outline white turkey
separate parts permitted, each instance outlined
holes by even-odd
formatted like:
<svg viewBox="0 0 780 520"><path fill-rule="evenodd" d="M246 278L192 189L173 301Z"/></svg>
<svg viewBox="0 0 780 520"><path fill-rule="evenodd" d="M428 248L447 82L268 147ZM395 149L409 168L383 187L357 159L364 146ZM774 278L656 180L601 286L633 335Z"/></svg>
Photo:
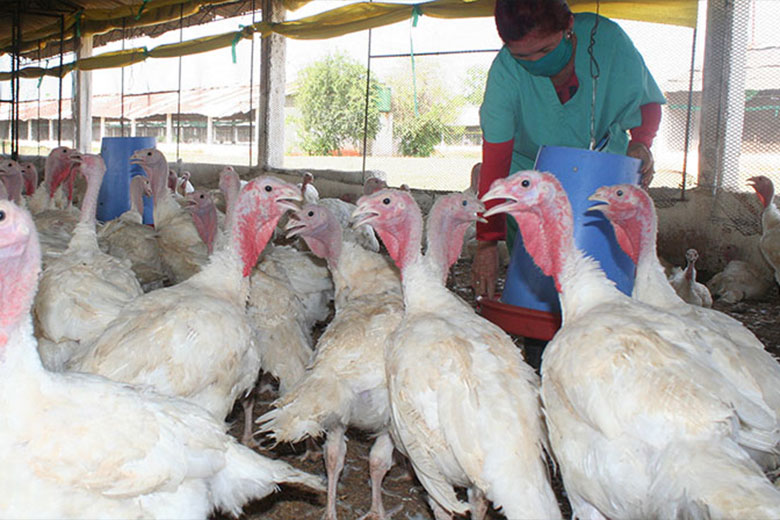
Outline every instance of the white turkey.
<svg viewBox="0 0 780 520"><path fill-rule="evenodd" d="M38 185L38 171L33 162L20 162L19 164L22 170L24 181L24 196L31 197L34 193Z"/></svg>
<svg viewBox="0 0 780 520"><path fill-rule="evenodd" d="M30 313L40 267L40 250L31 215L8 201L0 201L0 298L5 303L0 310L0 413L5 418L0 424L0 454L4 468L0 475L0 509L6 518L171 518L206 519L216 509L238 516L246 502L275 492L278 483L291 482L322 490L320 479L281 462L266 458L238 444L208 412L183 400L160 395L142 387L135 387L84 374L49 372L42 367L32 332Z"/></svg>
<svg viewBox="0 0 780 520"><path fill-rule="evenodd" d="M344 240L357 243L366 249L375 252L379 252L379 243L373 229L369 225L350 226L350 217L355 208L355 204L336 198L320 198L318 192L313 184L314 176L307 171L303 176L302 193L306 202L326 206L338 220L344 232ZM363 194L369 194L384 188L386 184L383 180L373 177L364 181Z"/></svg>
<svg viewBox="0 0 780 520"><path fill-rule="evenodd" d="M150 180L154 207L154 226L158 233L158 242L163 260L170 269L175 283L181 282L201 270L208 260L208 249L200 237L189 213L178 204L168 186L168 164L163 154L157 149L144 149L133 153L130 162L141 166Z"/></svg>
<svg viewBox="0 0 780 520"><path fill-rule="evenodd" d="M397 447L409 457L416 474L430 496L429 502L438 520L470 510L473 518L484 518L487 498L510 519L562 518L548 473L546 449L547 441L539 397L538 378L507 334L478 314L444 286L447 273L460 254L465 230L484 207L477 199L466 194L455 194L437 199L428 218L428 247L425 257L420 253L423 225L421 213L410 193L398 190L383 190L359 200L355 216L356 223L371 223L401 271L405 309L402 322L390 337L385 352L393 438ZM455 494L455 486L468 488L469 505L462 502Z"/></svg>
<svg viewBox="0 0 780 520"><path fill-rule="evenodd" d="M148 179L142 175L136 175L130 181L130 199L131 207L117 218L105 223L98 233L98 243L105 252L120 259L130 260L132 268L145 292L162 286L171 276L163 262L157 240L157 233L154 228L143 224L144 195L151 196L151 187Z"/></svg>
<svg viewBox="0 0 780 520"><path fill-rule="evenodd" d="M81 217L78 209L69 205L60 187L72 173L73 165L69 155L74 151L66 147L57 147L50 152L45 161L44 178L32 196L28 199L27 206L33 215L43 252L43 263L45 268L49 259L62 253L68 246L73 230Z"/></svg>
<svg viewBox="0 0 780 520"><path fill-rule="evenodd" d="M297 293L291 284L285 271L276 276L267 273L255 266L251 272L246 303L246 316L253 335L253 343L263 372L278 380L278 391L282 395L300 379L312 355L310 329L302 296ZM240 188L239 177L232 167L226 167L220 174L220 188L224 194L226 202L226 213L225 222L230 223L234 217L236 202ZM252 423L255 392L251 392L242 401L244 412L244 425L242 442L248 444L252 442ZM261 390L265 389L271 383L263 383ZM268 266L269 262L265 259L260 265ZM296 251L297 256L304 254Z"/></svg>
<svg viewBox="0 0 780 520"><path fill-rule="evenodd" d="M761 251L765 259L774 270L775 280L780 284L780 211L774 201L774 186L771 180L765 176L755 176L747 180L754 189L763 207L761 222L762 222L762 235L759 243Z"/></svg>
<svg viewBox="0 0 780 520"><path fill-rule="evenodd" d="M183 397L200 405L222 421L231 410L235 400L253 387L259 373L260 363L245 309L249 288L248 278L259 254L269 239L279 217L301 197L298 188L273 178L260 176L244 187L238 202L230 232L230 241L220 250L215 252L208 263L200 272L181 283L142 295L123 308L121 316L109 324L90 352L74 370L96 373L120 381L151 386L161 393Z"/></svg>
<svg viewBox="0 0 780 520"><path fill-rule="evenodd" d="M566 491L576 518L777 518L780 514L780 491L772 485L742 446L771 451L778 442L775 413L755 393L743 392L718 373L704 356L697 355L708 343L727 340L686 317L639 302L619 292L594 261L574 246L572 208L560 183L549 173L522 171L495 181L481 200L507 199L484 214L508 213L517 220L527 251L546 275L552 276L562 304L562 327L546 347L542 362L542 395L551 446L561 471Z"/></svg>
<svg viewBox="0 0 780 520"><path fill-rule="evenodd" d="M740 253L736 246L730 244L723 247L723 256L726 262L724 269L713 276L706 284L713 296L724 302L733 304L743 300L753 300L762 298L770 288L773 282L772 275L766 275L761 269L746 261L739 258Z"/></svg>
<svg viewBox="0 0 780 520"><path fill-rule="evenodd" d="M681 299L690 304L697 305L708 308L712 307L712 297L707 286L701 283L696 280L697 270L696 272L695 264L699 257L697 249L689 248L685 253L686 262L685 269L677 270L669 281L672 286Z"/></svg>
<svg viewBox="0 0 780 520"><path fill-rule="evenodd" d="M142 289L133 272L129 261L121 260L102 252L98 246L95 227L99 192L106 168L103 160L99 155L81 154L74 152L70 156L77 169L87 180L87 188L82 204L80 221L76 226L68 246L63 254L49 262L42 275L35 301L34 314L40 354L44 365L51 370L61 370L86 353L92 343L119 314L122 308L142 293Z"/></svg>
<svg viewBox="0 0 780 520"><path fill-rule="evenodd" d="M295 442L326 433L325 458L328 480L328 497L325 517L330 520L336 519L337 484L344 465L346 451L345 431L350 425L377 436L369 455L372 492L371 518L385 519L381 496L381 482L392 464L393 446L388 433L389 415L384 359L384 348L388 337L400 321L403 309L399 272L382 256L343 239L340 222L326 207L309 203L292 215L288 223L288 236L301 236L314 253L327 260L335 285L336 314L318 341L314 358L299 382L273 404L275 408L258 419L262 431L269 432L276 442Z"/></svg>
<svg viewBox="0 0 780 520"><path fill-rule="evenodd" d="M23 172L21 166L16 161L8 159L0 159L0 181L4 185L7 195L8 200L11 200L18 205L24 206L26 202L23 198L24 182Z"/></svg>
<svg viewBox="0 0 780 520"><path fill-rule="evenodd" d="M206 246L209 256L213 252L216 240L218 229L218 224L217 209L213 199L207 191L203 190L194 190L184 196L183 207L189 211L196 229L201 239Z"/></svg>
<svg viewBox="0 0 780 520"><path fill-rule="evenodd" d="M707 357L713 366L733 384L739 387L743 392L759 394L780 420L780 366L772 355L766 352L761 342L739 321L716 310L687 303L674 291L665 277L656 253L657 219L653 202L646 191L637 186L623 184L601 187L589 199L602 203L590 209L601 211L613 225L620 247L636 262L637 270L632 297L636 299L690 320L729 340L704 343L686 343L683 348L693 347L701 349L693 352ZM751 455L766 470L775 470L779 459L775 449L767 451L750 451Z"/></svg>

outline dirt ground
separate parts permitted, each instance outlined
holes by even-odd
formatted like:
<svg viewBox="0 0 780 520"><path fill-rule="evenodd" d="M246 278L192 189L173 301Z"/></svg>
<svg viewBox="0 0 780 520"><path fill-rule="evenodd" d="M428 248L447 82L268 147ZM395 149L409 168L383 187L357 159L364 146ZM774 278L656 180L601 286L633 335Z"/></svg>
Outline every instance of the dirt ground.
<svg viewBox="0 0 780 520"><path fill-rule="evenodd" d="M368 468L368 454L373 439L359 432L349 431L347 444L348 452L344 471L339 482L339 496L338 513L340 519L351 520L359 518L370 510L370 488ZM323 516L326 496L307 492L284 486L280 492L246 506L241 520L288 520L292 519L319 520ZM384 504L387 511L395 511L392 518L399 520L431 520L433 516L426 502L426 495L420 484L413 478L407 464L400 455L396 454L396 463L384 481ZM749 301L731 305L716 302L714 307L741 321L756 334L770 352L780 357L780 329L777 325L777 319L780 314L780 298L777 289L773 289L765 301ZM264 455L282 459L297 467L315 474L326 475L322 459L304 461L299 458L305 451L305 445L293 446L284 445L270 451L260 450ZM460 296L474 305L474 298L469 286L470 262L461 259L454 267L448 285ZM571 512L560 478L556 475L553 483L564 518L570 518ZM238 411L233 433L240 437L241 415ZM268 410L269 402L256 406L255 417ZM503 519L503 515L491 510L488 518L492 520ZM522 346L522 338L515 337L515 343ZM270 400L274 397L269 394L262 396Z"/></svg>

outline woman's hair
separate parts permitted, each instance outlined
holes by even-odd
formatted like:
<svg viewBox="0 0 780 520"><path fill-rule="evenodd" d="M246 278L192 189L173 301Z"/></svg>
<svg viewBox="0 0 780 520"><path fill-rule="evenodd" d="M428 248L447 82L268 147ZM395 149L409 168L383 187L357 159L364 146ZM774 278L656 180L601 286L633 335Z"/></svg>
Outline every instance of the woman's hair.
<svg viewBox="0 0 780 520"><path fill-rule="evenodd" d="M495 9L495 18L498 34L505 43L520 40L533 30L537 29L544 33L550 33L565 30L568 26L571 12L565 0L496 0Z"/></svg>

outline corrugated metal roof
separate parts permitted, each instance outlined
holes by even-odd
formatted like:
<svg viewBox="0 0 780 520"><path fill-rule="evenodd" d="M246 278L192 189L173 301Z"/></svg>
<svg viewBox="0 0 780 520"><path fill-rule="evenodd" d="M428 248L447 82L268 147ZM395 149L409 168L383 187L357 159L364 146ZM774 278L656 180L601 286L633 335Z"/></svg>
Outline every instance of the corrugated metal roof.
<svg viewBox="0 0 780 520"><path fill-rule="evenodd" d="M250 92L248 86L228 86L224 87L182 90L180 113L185 114L196 114L217 118L221 118L248 113L250 103ZM179 100L177 91L167 91L124 96L124 118L129 119L139 119L168 114L176 114L179 110ZM120 94L92 96L92 117L120 118L122 114L122 98ZM37 100L20 102L20 120L25 121L38 118L39 105ZM58 115L58 100L40 100L40 119L56 119ZM67 119L71 118L71 99L62 99L62 118ZM259 97L259 86L255 85L253 107L256 108Z"/></svg>

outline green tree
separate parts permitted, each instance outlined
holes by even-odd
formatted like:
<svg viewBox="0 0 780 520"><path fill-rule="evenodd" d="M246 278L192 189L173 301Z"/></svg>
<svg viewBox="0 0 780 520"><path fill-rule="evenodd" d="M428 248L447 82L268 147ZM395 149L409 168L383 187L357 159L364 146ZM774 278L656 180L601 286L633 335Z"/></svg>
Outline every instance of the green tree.
<svg viewBox="0 0 780 520"><path fill-rule="evenodd" d="M448 131L448 125L454 122L464 98L453 95L444 84L441 72L432 61L417 58L415 69L413 73L409 60L386 81L391 84L393 95L392 105L394 137L399 140L401 154L408 156L428 157L433 154L436 145L444 139Z"/></svg>
<svg viewBox="0 0 780 520"><path fill-rule="evenodd" d="M367 72L365 67L352 58L341 52L336 52L309 65L299 73L296 103L301 115L298 121L298 133L302 140L302 148L310 155L323 155L333 153L351 143L356 149L362 145L365 119L366 85ZM378 86L372 79L369 97L367 125L366 131L368 139L373 139L377 134L379 127L379 114L376 103Z"/></svg>
<svg viewBox="0 0 780 520"><path fill-rule="evenodd" d="M465 72L463 83L466 102L473 105L482 105L488 72L486 67L482 65L471 65Z"/></svg>

